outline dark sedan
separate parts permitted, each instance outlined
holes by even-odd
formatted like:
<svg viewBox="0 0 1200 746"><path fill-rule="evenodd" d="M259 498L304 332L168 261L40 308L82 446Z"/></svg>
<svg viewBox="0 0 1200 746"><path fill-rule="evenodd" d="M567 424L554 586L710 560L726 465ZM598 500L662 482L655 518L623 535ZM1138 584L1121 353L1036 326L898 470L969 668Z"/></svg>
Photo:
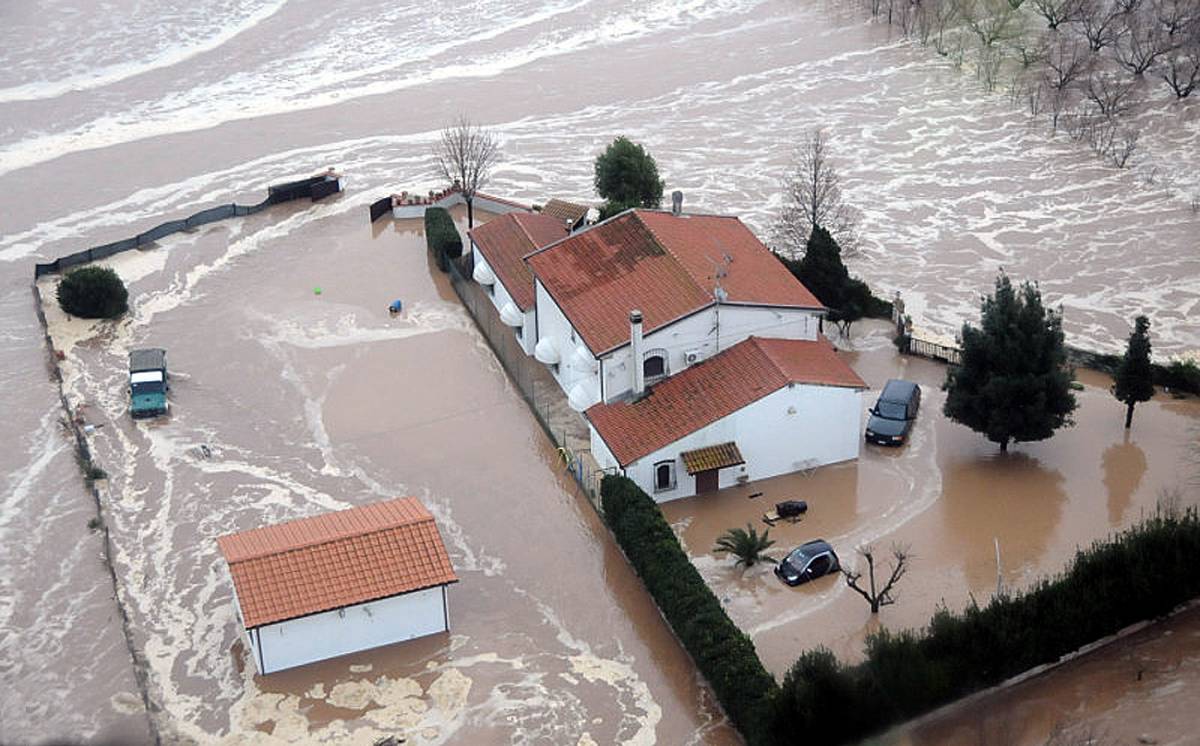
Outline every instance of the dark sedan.
<svg viewBox="0 0 1200 746"><path fill-rule="evenodd" d="M791 551L776 567L775 572L785 583L792 587L840 570L840 564L837 556L830 544L824 540L818 539L806 543Z"/></svg>

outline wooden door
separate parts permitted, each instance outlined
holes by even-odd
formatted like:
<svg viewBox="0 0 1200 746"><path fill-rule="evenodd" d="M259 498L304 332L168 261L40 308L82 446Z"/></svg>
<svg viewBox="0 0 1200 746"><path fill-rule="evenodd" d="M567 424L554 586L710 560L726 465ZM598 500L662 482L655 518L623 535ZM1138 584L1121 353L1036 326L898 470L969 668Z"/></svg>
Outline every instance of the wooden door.
<svg viewBox="0 0 1200 746"><path fill-rule="evenodd" d="M696 490L697 494L716 491L719 483L718 474L719 470L714 469L697 472L695 476L696 480Z"/></svg>

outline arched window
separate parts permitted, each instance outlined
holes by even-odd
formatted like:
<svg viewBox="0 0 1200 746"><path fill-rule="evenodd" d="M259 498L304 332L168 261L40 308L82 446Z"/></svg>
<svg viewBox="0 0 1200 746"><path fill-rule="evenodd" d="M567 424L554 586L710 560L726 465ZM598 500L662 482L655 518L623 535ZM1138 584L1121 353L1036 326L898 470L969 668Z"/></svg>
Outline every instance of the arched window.
<svg viewBox="0 0 1200 746"><path fill-rule="evenodd" d="M667 359L667 351L661 350L651 350L644 355L643 364L643 373L646 383L654 383L668 376Z"/></svg>
<svg viewBox="0 0 1200 746"><path fill-rule="evenodd" d="M655 491L665 491L674 489L676 485L675 470L675 461L663 461L655 464L654 469L654 483Z"/></svg>

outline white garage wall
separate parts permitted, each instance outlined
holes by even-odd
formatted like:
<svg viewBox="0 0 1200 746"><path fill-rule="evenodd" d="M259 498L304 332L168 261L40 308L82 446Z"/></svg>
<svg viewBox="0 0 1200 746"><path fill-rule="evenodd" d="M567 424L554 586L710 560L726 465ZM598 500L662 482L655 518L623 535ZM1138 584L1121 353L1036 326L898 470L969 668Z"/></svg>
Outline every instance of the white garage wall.
<svg viewBox="0 0 1200 746"><path fill-rule="evenodd" d="M447 630L444 585L420 591L263 626L249 632L260 644L252 647L252 653L261 648L261 665L257 653L254 662L261 666L260 673L269 673L325 659L395 643Z"/></svg>

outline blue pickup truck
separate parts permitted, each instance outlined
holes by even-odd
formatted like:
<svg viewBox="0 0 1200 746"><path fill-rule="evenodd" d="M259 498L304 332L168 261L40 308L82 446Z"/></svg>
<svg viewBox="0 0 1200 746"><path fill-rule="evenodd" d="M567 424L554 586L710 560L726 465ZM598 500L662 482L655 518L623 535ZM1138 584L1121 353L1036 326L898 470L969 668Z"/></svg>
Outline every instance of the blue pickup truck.
<svg viewBox="0 0 1200 746"><path fill-rule="evenodd" d="M151 417L166 414L168 410L166 395L169 388L165 349L151 348L131 351L129 358L130 375L131 415L135 418Z"/></svg>

